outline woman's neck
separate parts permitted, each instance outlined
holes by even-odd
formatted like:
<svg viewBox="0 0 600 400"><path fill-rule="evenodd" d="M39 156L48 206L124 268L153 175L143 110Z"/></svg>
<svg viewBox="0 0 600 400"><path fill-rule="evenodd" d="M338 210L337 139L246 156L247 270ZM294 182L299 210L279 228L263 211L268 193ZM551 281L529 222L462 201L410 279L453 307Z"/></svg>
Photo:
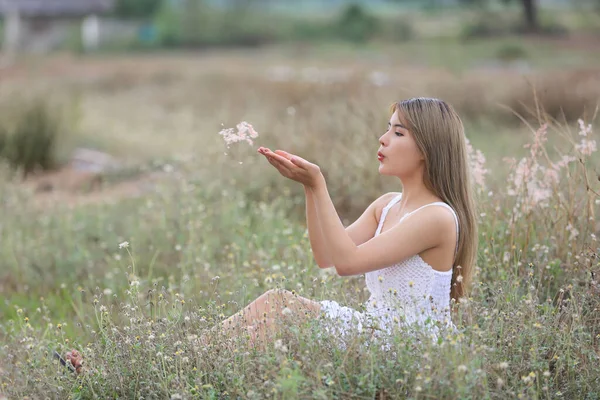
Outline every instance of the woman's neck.
<svg viewBox="0 0 600 400"><path fill-rule="evenodd" d="M425 185L422 179L405 179L402 180L402 197L400 201L400 210L412 211L426 204L440 200L437 196L430 191Z"/></svg>

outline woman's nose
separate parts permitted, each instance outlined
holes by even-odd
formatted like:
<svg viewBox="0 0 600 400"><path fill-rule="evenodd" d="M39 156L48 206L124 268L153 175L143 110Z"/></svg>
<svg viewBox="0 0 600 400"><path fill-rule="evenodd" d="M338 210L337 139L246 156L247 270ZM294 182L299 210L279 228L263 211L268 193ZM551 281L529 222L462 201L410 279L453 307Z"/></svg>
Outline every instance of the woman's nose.
<svg viewBox="0 0 600 400"><path fill-rule="evenodd" d="M383 146L385 146L385 136L387 135L383 134L385 135L380 136L379 141L379 143Z"/></svg>

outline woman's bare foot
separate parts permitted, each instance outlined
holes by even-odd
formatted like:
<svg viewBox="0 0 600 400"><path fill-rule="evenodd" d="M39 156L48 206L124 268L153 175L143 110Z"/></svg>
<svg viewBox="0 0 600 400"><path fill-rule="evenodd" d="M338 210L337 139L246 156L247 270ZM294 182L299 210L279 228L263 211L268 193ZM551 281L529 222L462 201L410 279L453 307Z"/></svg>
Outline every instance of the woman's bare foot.
<svg viewBox="0 0 600 400"><path fill-rule="evenodd" d="M73 351L67 352L66 357L67 361L70 361L73 366L78 374L82 373L83 365L83 358L81 354L76 350L71 350Z"/></svg>

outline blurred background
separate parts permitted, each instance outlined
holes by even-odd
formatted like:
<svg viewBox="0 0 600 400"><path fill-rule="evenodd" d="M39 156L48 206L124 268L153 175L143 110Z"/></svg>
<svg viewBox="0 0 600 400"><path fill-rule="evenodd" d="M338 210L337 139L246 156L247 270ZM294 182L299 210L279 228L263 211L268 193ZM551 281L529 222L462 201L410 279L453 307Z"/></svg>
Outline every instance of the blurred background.
<svg viewBox="0 0 600 400"><path fill-rule="evenodd" d="M438 96L453 104L468 126L471 140L485 152L503 147L518 152L521 135L506 136L525 128L522 119L538 120L540 108L561 122L593 117L600 90L600 0L374 0L370 1L200 0L4 0L0 1L0 75L3 157L15 173L33 177L29 172L54 171L69 163L86 172L103 172L111 165L135 169L161 159L205 159L213 165L231 161L221 150L223 143L217 132L246 118L263 135L263 144L289 146L309 156L339 145L373 151L378 133L385 125L388 102L412 96ZM359 193L347 200L348 211L365 204ZM16 140L15 129L28 137Z"/></svg>

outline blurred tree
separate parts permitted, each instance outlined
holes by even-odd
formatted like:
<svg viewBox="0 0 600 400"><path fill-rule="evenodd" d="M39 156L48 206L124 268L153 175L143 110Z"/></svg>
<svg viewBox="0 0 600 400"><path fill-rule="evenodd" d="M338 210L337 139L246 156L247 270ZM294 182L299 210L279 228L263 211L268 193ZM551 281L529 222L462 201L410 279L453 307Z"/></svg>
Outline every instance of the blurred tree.
<svg viewBox="0 0 600 400"><path fill-rule="evenodd" d="M377 18L366 12L360 4L352 3L344 8L337 22L336 30L338 35L339 35L344 39L355 42L364 42L371 38L377 31Z"/></svg>
<svg viewBox="0 0 600 400"><path fill-rule="evenodd" d="M127 18L143 18L153 16L161 6L164 0L116 0L114 12L118 17Z"/></svg>
<svg viewBox="0 0 600 400"><path fill-rule="evenodd" d="M537 0L517 0L521 3L523 11L525 25L525 29L530 32L534 32L538 31L539 26L538 21L538 7ZM506 5L513 3L513 0L501 0Z"/></svg>
<svg viewBox="0 0 600 400"><path fill-rule="evenodd" d="M525 16L526 28L530 31L537 31L538 29L537 8L537 4L536 0L521 0L522 2Z"/></svg>
<svg viewBox="0 0 600 400"><path fill-rule="evenodd" d="M538 12L537 14L538 7L537 0L516 0L520 2L523 9L525 23L525 27L527 31L534 32L538 30ZM466 5L477 6L484 8L488 5L489 0L458 0L462 3ZM508 5L515 2L512 0L501 0L502 4Z"/></svg>

